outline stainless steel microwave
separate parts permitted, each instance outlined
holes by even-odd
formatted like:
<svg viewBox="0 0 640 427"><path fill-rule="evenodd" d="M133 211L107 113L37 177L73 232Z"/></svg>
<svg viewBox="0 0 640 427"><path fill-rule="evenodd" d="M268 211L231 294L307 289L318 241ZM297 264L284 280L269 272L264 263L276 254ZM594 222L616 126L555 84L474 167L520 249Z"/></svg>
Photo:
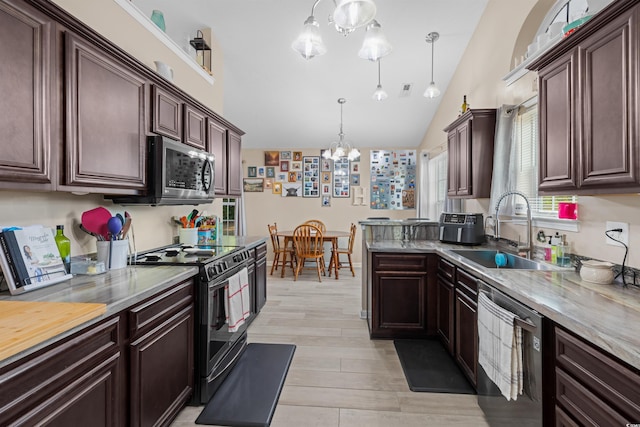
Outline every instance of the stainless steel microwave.
<svg viewBox="0 0 640 427"><path fill-rule="evenodd" d="M215 160L213 154L189 146L172 139L158 135L152 135L147 138L147 173L148 182L146 194L138 196L106 196L118 204L173 205L194 205L210 203L214 200L214 174Z"/></svg>

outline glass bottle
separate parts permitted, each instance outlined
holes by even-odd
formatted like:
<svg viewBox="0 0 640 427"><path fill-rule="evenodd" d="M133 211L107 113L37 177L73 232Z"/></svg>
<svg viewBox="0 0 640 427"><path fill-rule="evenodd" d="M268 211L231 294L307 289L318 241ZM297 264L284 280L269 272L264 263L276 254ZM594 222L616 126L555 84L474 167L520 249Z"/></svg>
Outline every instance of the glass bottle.
<svg viewBox="0 0 640 427"><path fill-rule="evenodd" d="M69 273L70 269L70 252L71 246L70 239L64 235L64 225L57 225L56 230L55 241L63 261L66 273Z"/></svg>
<svg viewBox="0 0 640 427"><path fill-rule="evenodd" d="M463 114L467 112L468 108L467 99L465 94L463 97L463 102L461 106L461 113Z"/></svg>

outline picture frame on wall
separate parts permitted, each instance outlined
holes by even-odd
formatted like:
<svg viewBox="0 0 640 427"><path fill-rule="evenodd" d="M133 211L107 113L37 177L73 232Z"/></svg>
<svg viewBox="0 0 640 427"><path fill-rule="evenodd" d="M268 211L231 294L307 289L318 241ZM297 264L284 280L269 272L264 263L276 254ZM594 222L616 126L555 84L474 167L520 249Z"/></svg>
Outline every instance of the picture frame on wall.
<svg viewBox="0 0 640 427"><path fill-rule="evenodd" d="M300 161L292 161L290 164L290 170L297 171L303 170L302 169L302 162Z"/></svg>
<svg viewBox="0 0 640 427"><path fill-rule="evenodd" d="M294 151L293 154L293 161L302 161L302 152L300 151Z"/></svg>
<svg viewBox="0 0 640 427"><path fill-rule="evenodd" d="M287 160L283 161L280 161L280 168L281 172L288 172L289 170L289 161Z"/></svg>
<svg viewBox="0 0 640 427"><path fill-rule="evenodd" d="M257 169L257 177L265 177L265 167L263 166L259 166Z"/></svg>
<svg viewBox="0 0 640 427"><path fill-rule="evenodd" d="M360 174L351 174L351 186L359 186L360 184Z"/></svg>
<svg viewBox="0 0 640 427"><path fill-rule="evenodd" d="M287 182L297 182L297 172L293 171L289 171L291 172L288 172L288 177Z"/></svg>
<svg viewBox="0 0 640 427"><path fill-rule="evenodd" d="M322 196L330 196L331 194L331 185L329 184L322 184L321 188L321 192Z"/></svg>
<svg viewBox="0 0 640 427"><path fill-rule="evenodd" d="M343 157L338 160L334 161L333 182L333 189L332 196L338 198L346 198L350 197L350 163L347 157Z"/></svg>
<svg viewBox="0 0 640 427"><path fill-rule="evenodd" d="M247 176L250 178L255 178L257 175L257 167L255 166L249 166L247 169Z"/></svg>
<svg viewBox="0 0 640 427"><path fill-rule="evenodd" d="M300 197L302 193L302 183L296 182L292 182L294 183L283 183L282 186L282 192L281 196L284 197Z"/></svg>
<svg viewBox="0 0 640 427"><path fill-rule="evenodd" d="M302 166L303 197L320 197L320 156L304 156L302 162L303 168Z"/></svg>
<svg viewBox="0 0 640 427"><path fill-rule="evenodd" d="M330 207L331 205L331 197L329 196L322 196L322 201L321 203L322 207Z"/></svg>
<svg viewBox="0 0 640 427"><path fill-rule="evenodd" d="M360 164L361 163L352 161L351 164L351 172L352 174L356 174L360 173Z"/></svg>
<svg viewBox="0 0 640 427"><path fill-rule="evenodd" d="M288 179L288 173L286 172L281 172L276 175L276 181L281 182L286 182Z"/></svg>
<svg viewBox="0 0 640 427"><path fill-rule="evenodd" d="M273 166L267 166L266 169L266 177L269 178L275 178L275 167Z"/></svg>
<svg viewBox="0 0 640 427"><path fill-rule="evenodd" d="M282 183L280 182L274 182L272 188L272 194L281 195L282 191Z"/></svg>
<svg viewBox="0 0 640 427"><path fill-rule="evenodd" d="M264 192L264 178L243 178L243 192Z"/></svg>
<svg viewBox="0 0 640 427"><path fill-rule="evenodd" d="M267 166L277 166L279 165L280 157L280 152L278 151L265 151L264 154L264 165Z"/></svg>
<svg viewBox="0 0 640 427"><path fill-rule="evenodd" d="M273 179L269 178L266 178L264 181L264 190L271 190L273 186Z"/></svg>
<svg viewBox="0 0 640 427"><path fill-rule="evenodd" d="M291 160L292 156L292 155L291 151L281 151L280 154L280 160Z"/></svg>
<svg viewBox="0 0 640 427"><path fill-rule="evenodd" d="M331 181L331 172L329 171L323 171L321 174L321 181L323 184L332 182Z"/></svg>
<svg viewBox="0 0 640 427"><path fill-rule="evenodd" d="M321 167L321 171L326 171L331 172L332 170L332 160L330 159L325 159L321 154L321 159L322 163ZM321 153L325 153L323 152L328 150L321 150Z"/></svg>

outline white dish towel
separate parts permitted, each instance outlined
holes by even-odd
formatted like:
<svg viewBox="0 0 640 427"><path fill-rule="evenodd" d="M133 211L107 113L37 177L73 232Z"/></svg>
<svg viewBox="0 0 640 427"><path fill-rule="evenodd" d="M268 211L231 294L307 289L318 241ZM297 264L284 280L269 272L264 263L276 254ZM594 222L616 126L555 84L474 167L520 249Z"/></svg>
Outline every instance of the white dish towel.
<svg viewBox="0 0 640 427"><path fill-rule="evenodd" d="M479 349L479 363L492 381L497 385L504 397L508 400L516 400L523 390L523 379L522 328L514 324L514 320L517 316L492 302L484 293L480 292L478 296L478 327Z"/></svg>
<svg viewBox="0 0 640 427"><path fill-rule="evenodd" d="M248 272L246 267L239 272L229 278L228 283L225 287L225 302L226 320L228 324L229 332L235 332L243 325L250 315L250 292L248 280Z"/></svg>

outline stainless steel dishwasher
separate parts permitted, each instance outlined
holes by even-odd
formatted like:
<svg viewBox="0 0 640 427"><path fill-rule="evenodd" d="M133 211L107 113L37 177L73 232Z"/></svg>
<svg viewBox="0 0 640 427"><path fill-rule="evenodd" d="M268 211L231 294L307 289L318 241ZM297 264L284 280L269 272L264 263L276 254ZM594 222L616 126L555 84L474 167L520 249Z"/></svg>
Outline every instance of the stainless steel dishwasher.
<svg viewBox="0 0 640 427"><path fill-rule="evenodd" d="M491 426L543 426L542 387L542 316L532 309L520 303L502 292L478 279L478 286L479 292L483 292L492 302L516 315L516 324L522 327L523 371L523 394L518 396L517 400L507 400L501 393L497 386L487 375L482 366L478 366L477 392L479 405L484 412L487 420ZM480 341L479 346L484 345Z"/></svg>

